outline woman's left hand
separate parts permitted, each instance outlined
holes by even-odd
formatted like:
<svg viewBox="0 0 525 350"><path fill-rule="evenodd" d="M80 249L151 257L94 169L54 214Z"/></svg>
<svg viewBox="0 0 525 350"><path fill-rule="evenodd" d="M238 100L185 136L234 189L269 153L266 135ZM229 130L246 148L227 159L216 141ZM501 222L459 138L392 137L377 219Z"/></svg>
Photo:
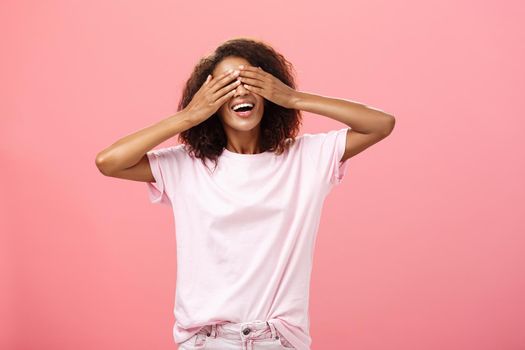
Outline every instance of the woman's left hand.
<svg viewBox="0 0 525 350"><path fill-rule="evenodd" d="M286 108L294 109L298 96L298 92L294 89L285 84L271 74L258 67L246 66L243 65L239 66L240 74L238 78L246 89L251 92L258 94L270 101Z"/></svg>

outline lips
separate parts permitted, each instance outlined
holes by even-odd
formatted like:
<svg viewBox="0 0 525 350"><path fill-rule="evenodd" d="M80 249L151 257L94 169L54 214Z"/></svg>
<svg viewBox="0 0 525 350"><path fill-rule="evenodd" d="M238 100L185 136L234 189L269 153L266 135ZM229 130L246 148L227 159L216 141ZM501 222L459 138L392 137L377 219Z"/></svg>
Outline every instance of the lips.
<svg viewBox="0 0 525 350"><path fill-rule="evenodd" d="M254 108L250 109L252 110L244 111L234 111L232 110L233 113L238 116L242 118L247 118L251 116L254 111Z"/></svg>

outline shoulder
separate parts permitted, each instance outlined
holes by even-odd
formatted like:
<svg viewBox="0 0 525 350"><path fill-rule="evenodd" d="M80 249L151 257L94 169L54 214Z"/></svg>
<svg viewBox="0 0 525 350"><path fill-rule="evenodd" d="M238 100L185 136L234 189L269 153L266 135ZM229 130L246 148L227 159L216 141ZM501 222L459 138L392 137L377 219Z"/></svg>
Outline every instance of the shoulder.
<svg viewBox="0 0 525 350"><path fill-rule="evenodd" d="M180 144L178 145L170 146L151 150L146 153L148 153L153 154L159 156L163 156L181 154L187 154L187 149L185 145L184 144Z"/></svg>
<svg viewBox="0 0 525 350"><path fill-rule="evenodd" d="M183 144L171 146L156 149L148 151L147 155L151 162L152 159L157 160L161 162L180 163L189 159L189 156L187 150L187 146Z"/></svg>
<svg viewBox="0 0 525 350"><path fill-rule="evenodd" d="M334 138L338 136L340 134L346 132L348 128L344 128L331 130L325 132L311 133L304 133L302 136L306 143L307 142L321 142L326 140L330 138Z"/></svg>
<svg viewBox="0 0 525 350"><path fill-rule="evenodd" d="M349 129L348 127L343 127L345 128L336 129L325 132L313 133L304 133L301 137L300 149L316 158L322 158L331 159L334 155L340 159L345 150L346 146L347 133Z"/></svg>
<svg viewBox="0 0 525 350"><path fill-rule="evenodd" d="M320 133L304 133L296 138L293 147L298 151L302 150L307 152L311 152L313 148L320 147L326 137L326 133Z"/></svg>

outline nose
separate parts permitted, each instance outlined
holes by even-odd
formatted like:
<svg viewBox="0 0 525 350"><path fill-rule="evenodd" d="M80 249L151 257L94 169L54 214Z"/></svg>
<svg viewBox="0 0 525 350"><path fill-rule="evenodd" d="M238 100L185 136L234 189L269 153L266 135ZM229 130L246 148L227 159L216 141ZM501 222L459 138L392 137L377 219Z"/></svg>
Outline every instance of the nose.
<svg viewBox="0 0 525 350"><path fill-rule="evenodd" d="M239 84L235 90L234 96L242 96L248 93L249 91L244 87L242 83L240 84Z"/></svg>

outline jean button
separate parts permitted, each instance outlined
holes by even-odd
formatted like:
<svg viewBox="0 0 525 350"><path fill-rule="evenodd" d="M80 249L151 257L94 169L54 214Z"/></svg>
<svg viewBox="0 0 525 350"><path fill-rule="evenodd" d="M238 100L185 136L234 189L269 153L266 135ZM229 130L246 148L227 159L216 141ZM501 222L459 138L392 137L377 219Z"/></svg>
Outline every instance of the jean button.
<svg viewBox="0 0 525 350"><path fill-rule="evenodd" d="M245 335L249 334L251 330L249 328L245 328L243 331L243 332Z"/></svg>

